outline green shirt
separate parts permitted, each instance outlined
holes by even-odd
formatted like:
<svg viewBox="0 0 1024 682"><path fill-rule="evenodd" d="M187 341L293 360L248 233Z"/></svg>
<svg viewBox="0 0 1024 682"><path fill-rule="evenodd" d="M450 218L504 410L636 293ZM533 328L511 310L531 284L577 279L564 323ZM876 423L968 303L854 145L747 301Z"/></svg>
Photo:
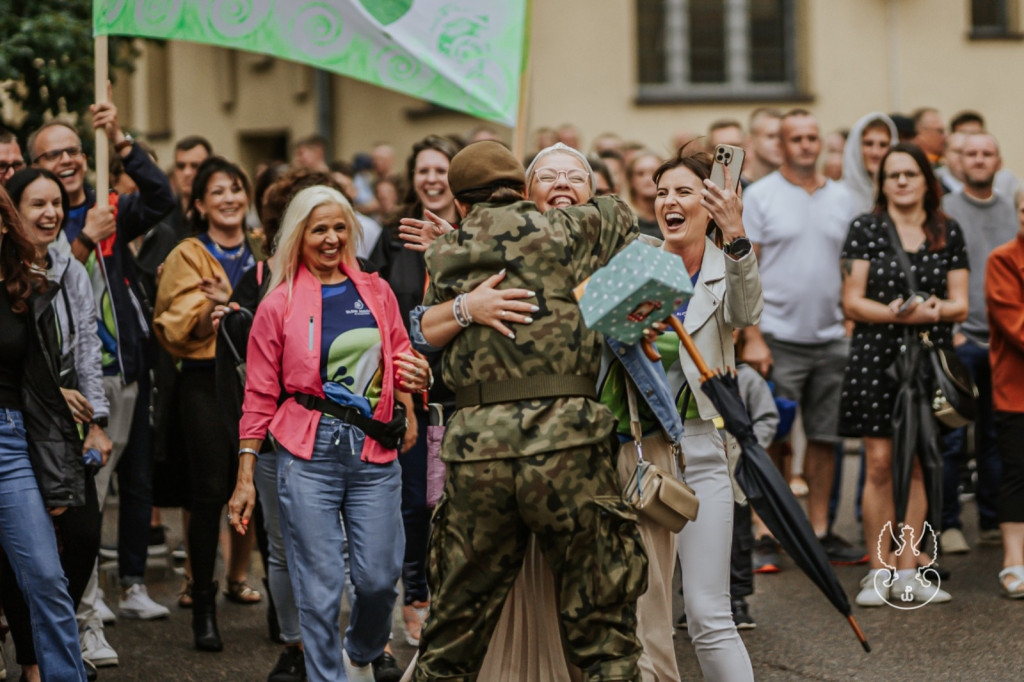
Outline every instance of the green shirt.
<svg viewBox="0 0 1024 682"><path fill-rule="evenodd" d="M499 288L523 288L536 292L536 299L525 299L539 307L530 325L511 325L517 338L507 338L488 325L474 324L459 333L445 349L442 379L453 389L478 383L545 375L573 374L593 377L596 385L600 364L602 335L586 328L572 290L638 235L632 211L617 197L599 197L586 204L541 213L533 202L522 201L507 205L475 204L458 229L435 241L425 254L430 280L425 296L425 306L453 300L457 294L468 292L504 268L508 271ZM607 439L614 426L614 416L598 402L582 397L562 397L459 409L448 423L441 456L446 462L514 458L595 443Z"/></svg>

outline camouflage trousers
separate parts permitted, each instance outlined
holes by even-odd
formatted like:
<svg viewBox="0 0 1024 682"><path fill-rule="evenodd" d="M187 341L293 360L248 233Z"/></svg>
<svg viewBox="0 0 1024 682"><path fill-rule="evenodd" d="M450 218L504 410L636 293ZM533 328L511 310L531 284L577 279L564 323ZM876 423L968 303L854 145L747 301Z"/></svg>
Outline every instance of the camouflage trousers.
<svg viewBox="0 0 1024 682"><path fill-rule="evenodd" d="M637 527L635 512L622 501L611 442L519 458L449 463L444 494L434 514L434 527L429 550L428 579L432 594L431 610L422 633L414 680L474 681L508 593L521 569L530 534L535 532L539 546L554 573L563 643L569 660L583 670L585 681L640 681L637 663L642 649L636 637L636 601L647 588L647 559Z"/></svg>

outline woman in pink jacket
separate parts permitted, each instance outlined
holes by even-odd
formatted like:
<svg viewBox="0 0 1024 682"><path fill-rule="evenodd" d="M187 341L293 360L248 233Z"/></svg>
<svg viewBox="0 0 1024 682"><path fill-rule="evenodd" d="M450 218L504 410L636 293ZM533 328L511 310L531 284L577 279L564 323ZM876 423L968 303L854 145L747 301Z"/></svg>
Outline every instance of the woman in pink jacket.
<svg viewBox="0 0 1024 682"><path fill-rule="evenodd" d="M241 422L238 483L229 507L231 523L242 533L248 525L255 497L251 476L258 451L269 430L278 444L277 471L282 531L299 613L308 679L337 681L345 668L349 680L374 680L370 662L379 657L387 642L404 552L404 534L400 510L401 477L396 448L409 448L417 433L408 393L425 389L430 375L427 363L413 355L393 292L377 275L360 272L355 257L361 229L346 198L333 189L316 185L297 194L284 214L271 267L270 292L257 309L248 346L246 388ZM340 601L344 584L342 544L347 535L355 600L343 648L338 628Z"/></svg>

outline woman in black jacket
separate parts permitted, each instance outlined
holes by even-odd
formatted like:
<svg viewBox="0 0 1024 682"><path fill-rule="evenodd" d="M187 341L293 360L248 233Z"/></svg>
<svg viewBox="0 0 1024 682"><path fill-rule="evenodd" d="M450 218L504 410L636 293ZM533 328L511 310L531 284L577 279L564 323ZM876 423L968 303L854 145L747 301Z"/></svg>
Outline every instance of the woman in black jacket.
<svg viewBox="0 0 1024 682"><path fill-rule="evenodd" d="M40 671L42 680L86 680L74 610L58 555L56 538L50 518L84 502L84 467L78 434L71 413L59 389L54 311L49 303L57 290L47 288L44 274L29 266L35 252L22 236L18 213L6 192L0 188L0 544L10 560L19 585L33 614L33 639L41 662Z"/></svg>

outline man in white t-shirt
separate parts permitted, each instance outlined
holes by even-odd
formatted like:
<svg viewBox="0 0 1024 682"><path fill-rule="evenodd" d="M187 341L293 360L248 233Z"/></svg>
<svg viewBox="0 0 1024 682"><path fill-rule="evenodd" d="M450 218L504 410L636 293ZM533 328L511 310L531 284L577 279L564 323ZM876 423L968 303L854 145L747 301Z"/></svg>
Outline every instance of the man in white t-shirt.
<svg viewBox="0 0 1024 682"><path fill-rule="evenodd" d="M844 189L818 172L817 163L822 147L819 124L810 112L798 108L783 115L780 132L783 162L779 170L752 184L744 194L744 224L758 257L765 301L760 327L746 328L744 360L767 377L770 371L779 396L799 401L807 440L804 474L808 482L808 516L833 564L860 564L867 555L829 532L828 506L835 468L841 386L849 349L841 306L840 253L849 227Z"/></svg>

